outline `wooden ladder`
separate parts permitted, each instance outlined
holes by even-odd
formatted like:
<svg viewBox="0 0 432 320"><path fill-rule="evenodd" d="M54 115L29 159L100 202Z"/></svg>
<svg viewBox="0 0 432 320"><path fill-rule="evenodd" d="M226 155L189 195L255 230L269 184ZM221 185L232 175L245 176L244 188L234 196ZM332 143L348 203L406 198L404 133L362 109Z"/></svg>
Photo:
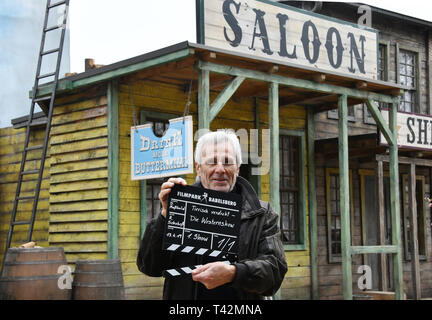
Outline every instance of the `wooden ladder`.
<svg viewBox="0 0 432 320"><path fill-rule="evenodd" d="M8 250L11 244L15 226L20 225L28 225L27 242L31 241L34 226L38 203L44 168L48 145L56 91L59 75L63 50L69 6L69 0L58 1L53 4L51 0L47 0L43 27L37 67L32 94L30 111L26 125L26 133L15 197L6 244L5 252L2 267L2 273ZM34 120L35 116L35 103L48 105L48 108L44 110L47 115L47 120L43 145L34 145L30 146L31 134L40 123ZM21 189L24 176L31 175L38 174L36 186L32 195L21 196ZM37 150L42 150L39 166L36 163L36 169L26 169L27 159L28 152ZM19 204L24 201L32 203L32 208L30 220L27 219L23 220L19 218ZM41 74L42 65L44 58L50 57L54 57L57 56L55 70L47 73ZM60 36L58 42L58 47L51 49L46 49L47 45L46 40L48 32L55 36L56 29ZM50 94L39 97L39 87L42 81L46 81L47 85L52 84ZM54 9L62 14L56 25L48 26L53 13Z"/></svg>

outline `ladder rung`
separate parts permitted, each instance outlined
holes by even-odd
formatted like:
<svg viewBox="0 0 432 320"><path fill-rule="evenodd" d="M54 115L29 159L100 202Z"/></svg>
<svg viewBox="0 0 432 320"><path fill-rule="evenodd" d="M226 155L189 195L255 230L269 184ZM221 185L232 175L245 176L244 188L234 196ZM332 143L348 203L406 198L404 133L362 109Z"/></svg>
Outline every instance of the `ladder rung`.
<svg viewBox="0 0 432 320"><path fill-rule="evenodd" d="M39 173L39 170L27 170L29 171L25 171L21 172L21 175L28 175L32 174Z"/></svg>
<svg viewBox="0 0 432 320"><path fill-rule="evenodd" d="M33 199L36 197L34 196L22 196L24 197L19 197L15 200L28 200Z"/></svg>
<svg viewBox="0 0 432 320"><path fill-rule="evenodd" d="M47 101L51 99L51 96L46 96L42 97L34 99L34 103L35 102Z"/></svg>
<svg viewBox="0 0 432 320"><path fill-rule="evenodd" d="M53 76L57 73L55 72L51 72L53 73L49 73L41 75L36 78L40 79L45 78L52 76Z"/></svg>
<svg viewBox="0 0 432 320"><path fill-rule="evenodd" d="M43 145L37 145L35 146L28 147L27 146L26 151L38 150L43 149Z"/></svg>
<svg viewBox="0 0 432 320"><path fill-rule="evenodd" d="M61 48L56 48L54 49L48 50L41 53L41 55L46 55L54 53L59 51L60 49Z"/></svg>
<svg viewBox="0 0 432 320"><path fill-rule="evenodd" d="M62 1L58 2L49 6L48 9L50 9L61 5L66 4L66 1Z"/></svg>
<svg viewBox="0 0 432 320"><path fill-rule="evenodd" d="M45 29L44 28L44 32L47 32L55 30L60 28L63 26L55 25L50 27L49 27Z"/></svg>
<svg viewBox="0 0 432 320"><path fill-rule="evenodd" d="M30 224L30 221L16 221L11 223L13 224L11 225L21 225Z"/></svg>

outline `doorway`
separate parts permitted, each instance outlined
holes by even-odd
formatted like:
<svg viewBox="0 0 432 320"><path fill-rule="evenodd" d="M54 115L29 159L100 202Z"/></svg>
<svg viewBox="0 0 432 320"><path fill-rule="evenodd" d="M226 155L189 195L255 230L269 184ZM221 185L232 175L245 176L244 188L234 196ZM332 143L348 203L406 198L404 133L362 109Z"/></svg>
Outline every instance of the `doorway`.
<svg viewBox="0 0 432 320"><path fill-rule="evenodd" d="M361 211L362 239L362 245L365 246L391 245L391 237L392 233L391 226L390 197L390 183L388 175L383 176L384 202L384 227L385 243L380 244L380 221L379 216L378 185L374 170L363 170L360 172L361 182L361 194L362 206ZM393 275L392 255L386 255L383 262L381 254L369 254L363 256L363 264L371 267L372 283L372 290L381 291L384 287L383 282L386 283L385 291L389 291L393 290Z"/></svg>

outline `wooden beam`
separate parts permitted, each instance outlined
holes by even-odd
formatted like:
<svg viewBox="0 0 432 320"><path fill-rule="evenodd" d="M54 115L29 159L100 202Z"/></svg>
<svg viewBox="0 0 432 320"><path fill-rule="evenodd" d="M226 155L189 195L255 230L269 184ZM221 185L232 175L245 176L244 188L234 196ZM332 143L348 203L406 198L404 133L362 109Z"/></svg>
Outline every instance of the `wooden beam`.
<svg viewBox="0 0 432 320"><path fill-rule="evenodd" d="M212 122L217 115L223 108L228 101L240 86L246 78L239 76L237 76L229 82L229 84L225 87L214 101L209 111L210 123Z"/></svg>
<svg viewBox="0 0 432 320"><path fill-rule="evenodd" d="M270 181L270 204L278 215L280 215L280 199L279 195L280 185L280 170L279 147L279 88L278 84L274 82L269 84L268 114L269 118L270 140L270 171L269 175ZM275 295L275 299L280 300L280 288Z"/></svg>
<svg viewBox="0 0 432 320"><path fill-rule="evenodd" d="M417 158L399 157L398 160L399 160L399 164L414 164L417 166L432 167L432 160L426 159ZM386 155L376 155L376 159L379 161L388 162L390 161L390 157Z"/></svg>
<svg viewBox="0 0 432 320"><path fill-rule="evenodd" d="M397 143L393 145L389 146L390 158L389 166L390 176L390 202L392 226L392 245L397 246L397 252L393 257L394 286L395 290L395 300L402 300L404 297L404 291L402 257L401 227L400 220L400 203L399 180L398 151ZM393 134L393 141L397 141L397 103L392 103L389 108L389 121L390 129Z"/></svg>
<svg viewBox="0 0 432 320"><path fill-rule="evenodd" d="M379 244L384 246L386 242L385 217L385 208L384 189L384 185L383 162L378 160L376 170L376 178L377 188L376 193L378 201L379 228L379 235L380 239ZM388 291L387 266L387 257L385 253L380 254L380 267L381 289L383 291Z"/></svg>
<svg viewBox="0 0 432 320"><path fill-rule="evenodd" d="M389 254L396 253L397 251L397 247L395 246L390 245L388 246L355 246L351 247L351 252L353 255L370 254Z"/></svg>
<svg viewBox="0 0 432 320"><path fill-rule="evenodd" d="M366 89L368 85L367 82L363 81L358 81L355 86L356 88L362 90L362 89L364 90Z"/></svg>
<svg viewBox="0 0 432 320"><path fill-rule="evenodd" d="M234 76L240 76L257 81L272 82L278 83L281 85L331 94L344 95L364 100L370 99L388 103L393 103L398 101L398 98L386 95L365 91L333 85L321 83L317 83L312 81L301 79L288 77L275 74L267 74L263 72L247 69L238 68L231 66L214 64L209 62L199 61L198 64L198 68L221 74L228 74Z"/></svg>
<svg viewBox="0 0 432 320"><path fill-rule="evenodd" d="M369 110L377 125L383 134L387 141L389 145L397 145L397 140L393 140L393 135L384 119L381 114L378 107L373 100L369 99L368 98L365 102Z"/></svg>
<svg viewBox="0 0 432 320"><path fill-rule="evenodd" d="M268 109L269 115L270 141L270 152L271 156L270 175L270 203L275 211L280 215L280 204L279 193L280 175L279 150L279 107L278 84L273 82L269 84L269 105Z"/></svg>
<svg viewBox="0 0 432 320"><path fill-rule="evenodd" d="M107 99L108 111L108 228L107 251L107 255L108 259L117 259L119 256L119 199L120 195L119 176L119 108L118 81L113 79L108 85Z"/></svg>
<svg viewBox="0 0 432 320"><path fill-rule="evenodd" d="M345 300L352 300L352 283L351 248L350 225L350 204L349 181L349 169L348 146L347 102L347 95L342 95L339 99L338 113L339 135L339 159L340 201L341 229L341 248L342 260L343 296Z"/></svg>
<svg viewBox="0 0 432 320"><path fill-rule="evenodd" d="M325 82L326 78L326 75L324 74L318 74L316 75L312 75L310 78L310 80L320 83L321 83Z"/></svg>
<svg viewBox="0 0 432 320"><path fill-rule="evenodd" d="M308 172L308 185L309 215L310 235L311 277L311 295L313 300L319 300L319 290L318 267L318 232L317 209L315 171L315 130L314 113L312 108L308 108L307 113L307 150Z"/></svg>
<svg viewBox="0 0 432 320"><path fill-rule="evenodd" d="M410 247L411 265L411 269L413 292L413 297L416 301L421 299L420 273L419 254L418 241L417 218L417 212L416 189L416 173L415 164L411 163L408 178L409 179L408 188L409 201L408 204L409 210L410 238Z"/></svg>
<svg viewBox="0 0 432 320"><path fill-rule="evenodd" d="M208 70L199 70L198 85L198 129L210 129L210 118L209 114L210 110L209 111L210 96L209 83L210 79Z"/></svg>

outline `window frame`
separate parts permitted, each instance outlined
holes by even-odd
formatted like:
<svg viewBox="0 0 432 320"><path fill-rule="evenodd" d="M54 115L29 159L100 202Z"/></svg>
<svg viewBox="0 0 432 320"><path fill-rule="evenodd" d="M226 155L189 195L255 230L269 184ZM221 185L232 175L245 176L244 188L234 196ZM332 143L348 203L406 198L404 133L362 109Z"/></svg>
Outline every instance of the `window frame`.
<svg viewBox="0 0 432 320"><path fill-rule="evenodd" d="M331 212L330 176L336 174L339 176L339 168L325 168L326 170L325 174L326 184L326 220L327 238L328 264L337 264L342 262L342 256L335 255L332 251L331 228ZM349 172L350 204L350 230L351 228L350 237L350 243L352 244L353 239L354 221L354 207L353 194L352 175L352 171L350 168Z"/></svg>
<svg viewBox="0 0 432 320"><path fill-rule="evenodd" d="M303 251L307 250L308 241L307 228L307 210L306 187L306 137L304 131L297 131L293 130L279 129L279 136L291 136L298 137L299 139L299 184L298 211L298 221L297 219L298 227L298 244L283 244L284 250L287 251ZM282 212L279 213L282 215ZM281 226L279 221L280 228Z"/></svg>
<svg viewBox="0 0 432 320"><path fill-rule="evenodd" d="M379 44L378 48L377 65L378 63L377 70L377 79L381 81L389 81L390 58L390 42L388 41L380 41ZM369 114L367 106L363 102L362 107L363 105L363 123L365 124L376 125L376 123L372 116ZM383 47L385 51L383 55L384 59L384 78L382 79L379 77L381 65L380 62L380 52L379 50ZM386 105L378 102L378 106L382 108Z"/></svg>
<svg viewBox="0 0 432 320"><path fill-rule="evenodd" d="M404 46L396 43L396 74L397 84L401 84L400 65L401 64L400 57L401 51L410 52L414 54L415 68L415 85L414 89L410 87L404 86L404 91L415 91L415 96L416 102L415 100L414 106L415 110L411 110L410 114L411 113L423 114L421 111L421 77L420 73L421 69L420 67L421 57L421 53L419 49L411 47ZM398 106L398 111L402 111L407 112L400 109L400 103Z"/></svg>

